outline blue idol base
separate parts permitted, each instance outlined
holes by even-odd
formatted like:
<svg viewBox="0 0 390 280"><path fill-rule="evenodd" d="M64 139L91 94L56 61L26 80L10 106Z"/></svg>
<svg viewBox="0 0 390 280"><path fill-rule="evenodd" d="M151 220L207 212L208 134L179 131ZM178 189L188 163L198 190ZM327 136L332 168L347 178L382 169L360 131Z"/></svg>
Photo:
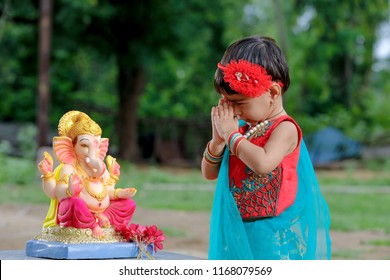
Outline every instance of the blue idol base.
<svg viewBox="0 0 390 280"><path fill-rule="evenodd" d="M67 243L47 241L33 240L29 240L26 244L26 256L55 259L108 259L131 258L136 258L139 254L140 250L136 243L130 242L99 243L68 244ZM153 256L154 254L153 245L148 245L146 249ZM147 258L143 253L141 258Z"/></svg>

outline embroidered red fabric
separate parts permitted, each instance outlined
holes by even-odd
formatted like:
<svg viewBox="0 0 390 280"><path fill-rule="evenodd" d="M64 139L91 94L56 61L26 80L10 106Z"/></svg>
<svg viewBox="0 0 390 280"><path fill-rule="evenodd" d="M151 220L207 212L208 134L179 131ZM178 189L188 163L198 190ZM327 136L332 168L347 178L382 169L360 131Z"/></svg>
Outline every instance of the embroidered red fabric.
<svg viewBox="0 0 390 280"><path fill-rule="evenodd" d="M277 216L294 202L297 190L298 181L296 169L299 157L300 145L302 134L298 125L290 116L282 116L270 124L263 134L257 135L249 140L260 147L264 147L273 131L282 121L289 121L294 123L298 131L299 143L293 152L284 158L282 162L271 172L267 174L256 174L239 159L233 155L230 156L229 165L230 190L233 195L242 218L245 221L249 221L269 217ZM248 126L240 127L241 132L244 133Z"/></svg>

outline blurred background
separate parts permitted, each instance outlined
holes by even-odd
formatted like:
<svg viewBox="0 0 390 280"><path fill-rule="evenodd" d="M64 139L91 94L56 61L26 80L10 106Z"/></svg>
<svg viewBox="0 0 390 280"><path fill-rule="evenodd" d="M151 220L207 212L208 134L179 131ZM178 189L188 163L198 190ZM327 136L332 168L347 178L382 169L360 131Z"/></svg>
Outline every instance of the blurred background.
<svg viewBox="0 0 390 280"><path fill-rule="evenodd" d="M207 251L209 213L212 202L214 182L207 182L200 175L200 163L205 145L211 136L210 109L219 98L213 87L213 78L217 63L228 45L239 38L252 35L266 35L275 39L286 55L290 67L291 85L284 99L286 111L301 125L325 197L331 210L334 245L332 258L347 259L390 259L390 113L390 0L213 0L146 0L142 1L114 0L0 0L0 208L12 216L0 222L1 232L0 249L24 249L24 239L33 233L18 228L23 218L35 214L43 221L48 200L41 191L36 162L42 158L42 149L50 149L52 137L58 135L57 124L62 115L71 109L86 112L102 127L104 137L110 138L109 154L118 158L122 172L120 184L136 186L139 190L136 199L145 221L161 222L169 240L166 248L204 257ZM12 232L25 232L19 243L10 246L15 237ZM38 222L28 226L38 231L42 225ZM197 218L199 222L195 226L185 221ZM163 217L172 221L163 222Z"/></svg>

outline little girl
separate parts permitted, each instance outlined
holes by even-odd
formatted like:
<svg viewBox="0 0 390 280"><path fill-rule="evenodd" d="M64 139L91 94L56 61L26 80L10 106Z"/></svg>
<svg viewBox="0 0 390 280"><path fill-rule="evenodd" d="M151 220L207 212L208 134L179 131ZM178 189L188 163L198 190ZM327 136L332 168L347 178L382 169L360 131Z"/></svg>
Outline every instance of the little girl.
<svg viewBox="0 0 390 280"><path fill-rule="evenodd" d="M219 105L211 109L212 131L212 140L207 144L202 162L202 173L205 178L211 180L218 178L211 217L209 259L330 259L329 216L328 207L320 192L314 170L304 143L300 126L284 111L282 97L290 85L289 70L285 57L273 39L257 36L242 39L230 45L219 63L215 76L214 85L217 92L221 94Z"/></svg>

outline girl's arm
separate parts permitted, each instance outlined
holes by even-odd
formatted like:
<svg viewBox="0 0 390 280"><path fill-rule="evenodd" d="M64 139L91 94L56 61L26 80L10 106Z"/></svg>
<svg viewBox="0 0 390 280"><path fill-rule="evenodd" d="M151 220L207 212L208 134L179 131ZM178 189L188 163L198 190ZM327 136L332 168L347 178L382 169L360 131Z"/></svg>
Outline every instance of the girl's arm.
<svg viewBox="0 0 390 280"><path fill-rule="evenodd" d="M220 161L218 164L217 162L213 163L208 158L207 160L207 155L204 155L202 160L201 167L202 173L205 179L212 180L217 179L220 167ZM222 157L225 145L224 141L218 144L213 140L211 140L208 144L206 148L205 153L209 152L210 153L212 157ZM220 158L221 162L222 158Z"/></svg>
<svg viewBox="0 0 390 280"><path fill-rule="evenodd" d="M225 143L229 146L231 140L230 137L233 136L233 147L229 149L236 149L230 152L235 153L243 162L257 174L262 174L269 173L277 167L283 159L286 156L294 150L298 142L298 132L296 127L293 123L286 121L279 124L273 132L264 148L257 146L246 139L242 140L243 136L241 136L240 142L234 140L239 135L233 135L238 132L238 128L234 114L234 110L233 105L229 102L222 102L215 111L214 124L219 135L223 138Z"/></svg>
<svg viewBox="0 0 390 280"><path fill-rule="evenodd" d="M202 160L201 167L202 174L206 179L211 180L217 179L220 167L220 163L222 160L222 155L225 147L225 143L224 138L221 137L216 128L215 123L215 119L217 114L216 107L212 107L211 113L212 131L212 140L208 143ZM220 98L218 105L221 105L223 101Z"/></svg>
<svg viewBox="0 0 390 280"><path fill-rule="evenodd" d="M247 166L257 174L263 174L268 173L275 169L279 165L283 158L292 152L296 147L298 143L298 132L296 127L292 122L284 121L277 126L273 132L264 148L257 146L249 141L245 140L241 141L237 150L237 157L241 159Z"/></svg>

